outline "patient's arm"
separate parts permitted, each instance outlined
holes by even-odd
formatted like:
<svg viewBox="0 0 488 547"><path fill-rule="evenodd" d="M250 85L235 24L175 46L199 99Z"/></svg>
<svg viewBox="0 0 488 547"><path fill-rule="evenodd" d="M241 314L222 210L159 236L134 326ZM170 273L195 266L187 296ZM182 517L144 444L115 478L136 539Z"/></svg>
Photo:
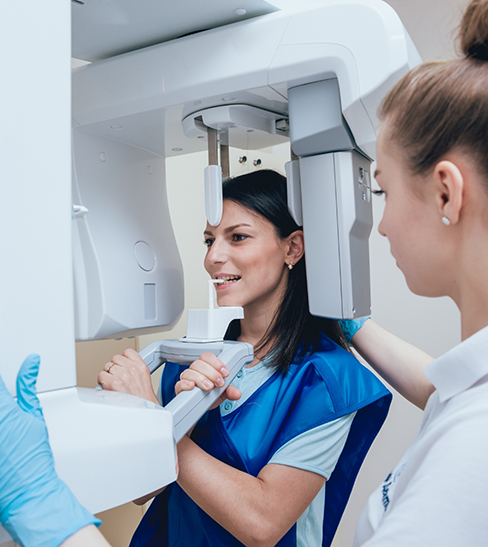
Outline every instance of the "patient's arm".
<svg viewBox="0 0 488 547"><path fill-rule="evenodd" d="M98 529L93 525L89 525L79 530L63 542L59 547L85 547L89 545L91 547L110 547L109 543L105 539Z"/></svg>
<svg viewBox="0 0 488 547"><path fill-rule="evenodd" d="M428 400L435 388L427 379L423 373L424 367L434 359L421 350L390 333L371 320L367 320L363 326L352 338L351 343L358 352L373 368L383 378L405 398L423 410Z"/></svg>

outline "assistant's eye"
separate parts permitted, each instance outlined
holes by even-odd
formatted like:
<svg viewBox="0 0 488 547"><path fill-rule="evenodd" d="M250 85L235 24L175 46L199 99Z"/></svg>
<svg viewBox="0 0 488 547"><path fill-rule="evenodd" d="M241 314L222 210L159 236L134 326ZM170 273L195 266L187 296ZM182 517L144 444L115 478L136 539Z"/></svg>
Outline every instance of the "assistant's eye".
<svg viewBox="0 0 488 547"><path fill-rule="evenodd" d="M248 238L248 236L241 234L232 234L232 241L237 242L243 241Z"/></svg>
<svg viewBox="0 0 488 547"><path fill-rule="evenodd" d="M382 190L372 190L372 193L377 196L381 196L385 195L385 192Z"/></svg>
<svg viewBox="0 0 488 547"><path fill-rule="evenodd" d="M211 238L207 238L205 239L204 240L204 245L208 248L210 248L212 245L214 241L215 240Z"/></svg>

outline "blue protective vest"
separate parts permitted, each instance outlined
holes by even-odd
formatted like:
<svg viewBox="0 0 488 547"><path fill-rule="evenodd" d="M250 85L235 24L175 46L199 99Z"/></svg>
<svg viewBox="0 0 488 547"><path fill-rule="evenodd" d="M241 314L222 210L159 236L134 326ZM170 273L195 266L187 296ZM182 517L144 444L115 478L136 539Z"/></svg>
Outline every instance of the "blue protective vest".
<svg viewBox="0 0 488 547"><path fill-rule="evenodd" d="M288 374L275 373L232 413L232 441L226 429L226 422L230 415L222 418L218 408L206 413L196 426L191 436L192 440L208 453L228 465L256 476L269 461L274 453L289 441L302 433L356 411L347 441L331 476L327 482L323 529L323 546L330 546L362 462L386 418L391 401L391 394L375 376L358 362L355 357L322 335L320 351L291 365ZM173 483L157 496L144 516L131 541L130 547L198 547L240 546L244 545L217 523L187 496L177 483ZM174 397L174 387L184 367L174 363L167 363L161 380L164 406ZM296 546L295 524L276 545L280 547Z"/></svg>

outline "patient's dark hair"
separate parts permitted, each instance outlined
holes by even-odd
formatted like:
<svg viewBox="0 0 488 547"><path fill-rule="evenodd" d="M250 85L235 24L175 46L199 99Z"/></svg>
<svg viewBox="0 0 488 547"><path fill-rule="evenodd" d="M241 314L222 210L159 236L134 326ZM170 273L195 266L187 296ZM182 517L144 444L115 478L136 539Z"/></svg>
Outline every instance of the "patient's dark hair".
<svg viewBox="0 0 488 547"><path fill-rule="evenodd" d="M289 273L288 285L281 305L263 338L255 349L255 354L259 355L262 349L271 341L271 346L267 351L268 358L267 366L286 373L295 358L299 359L318 350L320 341L320 333L323 333L343 348L349 349L338 321L313 316L309 313L305 261L303 256ZM272 170L258 170L254 172L229 179L223 183L223 198L236 203L260 215L273 224L277 234L282 240L294 232L303 229L293 220L287 205L285 177ZM236 339L240 333L240 321L234 321L228 328L226 339ZM260 355L262 360L267 355Z"/></svg>

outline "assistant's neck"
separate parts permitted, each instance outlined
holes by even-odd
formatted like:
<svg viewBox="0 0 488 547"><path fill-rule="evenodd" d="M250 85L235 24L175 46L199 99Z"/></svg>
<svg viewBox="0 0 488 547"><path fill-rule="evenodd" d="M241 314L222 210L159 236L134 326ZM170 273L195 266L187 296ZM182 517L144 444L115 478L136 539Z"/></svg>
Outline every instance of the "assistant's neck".
<svg viewBox="0 0 488 547"><path fill-rule="evenodd" d="M461 312L461 328L462 340L466 339L488 325L488 234L477 233L475 237L471 237L470 243L465 243L463 252L459 253L457 273L453 281L452 297Z"/></svg>

